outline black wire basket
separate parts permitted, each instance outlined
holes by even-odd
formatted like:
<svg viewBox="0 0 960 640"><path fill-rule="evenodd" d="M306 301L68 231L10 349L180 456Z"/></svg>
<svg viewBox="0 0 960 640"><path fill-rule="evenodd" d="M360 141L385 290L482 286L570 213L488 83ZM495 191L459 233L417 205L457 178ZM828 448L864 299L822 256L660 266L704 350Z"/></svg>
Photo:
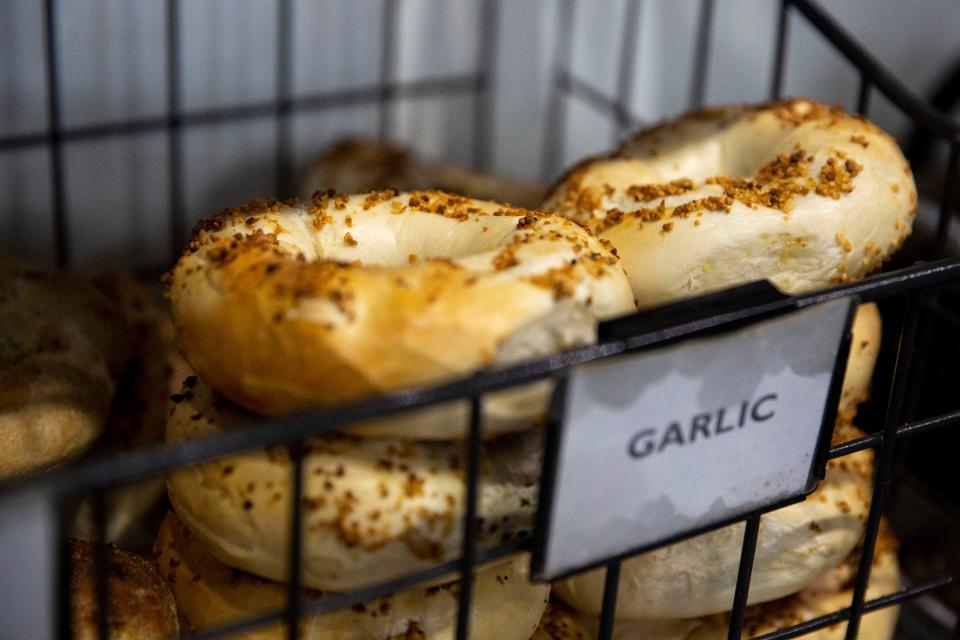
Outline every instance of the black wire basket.
<svg viewBox="0 0 960 640"><path fill-rule="evenodd" d="M939 195L939 222L933 234L913 239L903 254L881 274L814 293L785 297L766 287L745 287L640 313L601 325L598 344L425 389L406 391L305 415L267 420L220 437L134 451L11 482L0 488L0 512L27 522L44 521L56 553L37 574L52 568L55 593L46 617L53 637L71 638L69 520L77 497L88 496L94 505L95 531L104 532L106 491L113 487L163 475L174 469L256 448L286 446L293 464L288 600L284 609L188 637L223 637L281 621L295 639L300 617L352 606L453 572L467 579L477 565L531 549L550 535L548 520L542 516L532 536L480 550L475 539L482 432L480 405L484 394L549 378L557 383L547 430L545 465L556 459L568 374L579 365L680 341L821 302L851 296L881 304L887 333L874 382L874 399L862 410L881 430L832 448L825 454L832 459L870 448L876 452L874 489L851 603L840 610L762 637L789 638L846 621L848 638L856 638L863 613L941 595L948 614L960 601L951 588L960 521L952 516L960 502L953 450L958 438L943 428L960 423L956 384L960 376L960 350L955 337L960 326L960 259L948 257L948 236L960 159L960 127L903 86L818 5L810 0L782 0L779 6L770 98L781 97L789 20L803 19L860 73L856 111L867 116L871 98L878 91L922 133L950 148ZM356 591L305 599L301 592L300 571L304 442L360 420L464 398L471 405L465 474L467 502L461 557ZM474 102L471 130L475 166L483 168L489 161L494 61L499 1L487 0L480 6L478 26L482 46L472 74L403 83L395 78L394 50L397 3L385 0L379 82L376 86L303 96L291 93L292 2L279 0L276 90L273 100L201 111L184 111L181 96L181 38L178 0L166 0L167 111L165 116L74 128L64 128L61 116L63 93L55 25L57 1L47 0L44 5L47 130L0 138L0 154L32 148L49 150L54 242L58 264L71 264L68 220L71 207L64 184L64 150L69 143L163 132L167 143L171 256L178 255L185 242L184 197L184 139L199 125L268 118L276 123L276 192L290 193L293 173L290 152L292 114L360 105L379 105L381 136L392 136L387 110L394 100L420 96L469 96ZM637 2L626 2L616 96L606 95L569 71L574 1L557 3L559 26L543 145L543 175L552 176L559 170L567 106L576 100L604 115L621 135L637 124L628 104L636 44ZM904 557L910 586L883 598L865 599L882 514L888 514L904 535ZM741 638L760 520L769 507L741 515L746 527L728 637ZM947 617L927 616L923 607L903 607L901 637L960 637L960 627ZM714 1L702 1L691 93L692 107L703 103ZM599 638L611 638L621 557L608 557ZM472 581L464 578L459 595L457 638L468 638ZM942 544L946 560L927 561L911 549ZM541 475L541 498L552 496L554 477L550 472ZM105 562L98 583L101 602L107 603ZM101 631L110 628L107 605L99 607ZM0 541L6 553L17 553L13 537Z"/></svg>

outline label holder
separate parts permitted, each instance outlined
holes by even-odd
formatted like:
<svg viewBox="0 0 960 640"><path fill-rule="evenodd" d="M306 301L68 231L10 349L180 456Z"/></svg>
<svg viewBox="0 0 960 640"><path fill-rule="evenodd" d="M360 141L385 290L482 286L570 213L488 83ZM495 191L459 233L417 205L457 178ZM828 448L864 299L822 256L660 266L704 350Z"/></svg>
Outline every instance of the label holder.
<svg viewBox="0 0 960 640"><path fill-rule="evenodd" d="M555 377L555 384L546 421L543 472L541 479L530 572L531 580L539 582L549 582L594 569L741 522L752 513L766 513L801 502L814 491L824 478L852 339L851 330L859 299L856 295L844 297L848 305L822 415L815 447L804 489L798 494L765 505L744 510L721 520L630 548L559 572L546 573L547 544L550 538L560 456L566 421L566 404L569 372ZM614 358L662 348L689 338L695 339L731 333L743 328L813 306L797 304L786 307L774 307L772 311L742 318L736 318L721 326L709 326L693 333L666 339L649 346L643 344L618 354ZM736 289L751 297L763 296L773 289L767 282L757 282ZM672 313L676 309L696 314L695 308L681 303L667 307ZM617 327L616 334L623 331L622 327Z"/></svg>

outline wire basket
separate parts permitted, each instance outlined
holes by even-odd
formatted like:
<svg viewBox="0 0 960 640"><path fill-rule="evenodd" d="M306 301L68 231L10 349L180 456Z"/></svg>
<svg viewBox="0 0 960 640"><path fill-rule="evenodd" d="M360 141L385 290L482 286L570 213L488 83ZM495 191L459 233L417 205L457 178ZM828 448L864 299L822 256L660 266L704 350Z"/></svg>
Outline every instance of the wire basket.
<svg viewBox="0 0 960 640"><path fill-rule="evenodd" d="M431 388L397 393L292 418L266 420L227 436L129 452L104 461L91 461L4 485L0 504L24 523L42 522L57 552L52 559L54 598L46 603L50 635L71 638L69 520L77 496L91 496L98 532L104 532L106 492L112 487L162 475L177 468L256 448L286 446L293 464L288 597L286 608L189 637L221 637L282 621L294 639L300 617L352 606L454 572L468 578L477 565L531 549L551 531L543 518L531 537L480 550L475 539L481 434L480 403L485 394L545 379L556 381L553 408L564 407L567 376L575 366L675 342L788 310L847 296L881 303L888 329L874 386L874 401L863 410L882 430L829 449L830 459L867 449L876 450L874 489L851 606L763 637L791 638L845 621L849 638L856 638L862 614L881 608L906 603L947 587L954 577L943 566L926 571L905 590L869 601L865 595L882 513L909 510L914 495L927 496L934 507L933 531L957 531L942 515L958 497L948 434L940 429L960 422L953 386L960 375L960 357L953 338L960 323L960 260L946 257L960 151L960 127L911 93L812 0L782 0L779 6L770 98L780 97L788 50L788 21L804 20L858 70L860 80L856 111L867 116L872 96L879 92L917 127L948 146L936 232L918 241L882 274L810 294L782 297L765 290L713 293L709 298L656 309L602 325L598 344ZM306 600L301 593L300 571L304 442L357 421L457 399L468 399L471 409L465 458L466 508L461 557L363 589ZM70 143L160 133L165 137L168 176L170 256L178 255L186 240L184 142L198 126L266 118L275 122L275 184L278 195L292 188L291 119L296 114L363 105L377 107L381 137L392 136L388 110L395 101L422 96L453 96L470 99L474 109L464 125L471 134L474 165L483 168L490 162L491 102L500 2L487 0L479 7L480 50L472 73L415 81L398 80L394 74L397 3L385 0L377 85L295 97L291 82L293 15L289 0L278 1L276 90L271 100L196 111L183 109L180 1L166 0L165 44L167 110L162 116L68 128L62 122L63 81L58 54L55 0L46 0L43 11L47 129L0 138L0 154L32 148L48 150L55 255L59 265L70 265L70 203L65 185L65 149ZM606 95L571 71L570 56L574 19L574 0L564 0L557 5L559 32L555 49L543 144L543 175L552 176L560 169L568 107L577 103L604 115L619 135L638 125L628 102L637 50L638 2L626 2L616 95ZM746 513L740 566L728 637L741 638L760 519L769 508ZM704 0L699 16L691 95L693 107L703 103L715 2ZM599 638L611 638L621 557L608 558ZM467 638L471 605L471 580L464 579L459 594L457 638ZM960 637L960 624L952 632L908 614L903 622L925 637ZM564 427L562 411L554 410L547 431L554 434ZM541 497L552 495L554 477L542 475ZM548 436L545 457L556 459L557 438ZM100 630L109 629L109 607L99 607ZM909 522L912 532L917 540L931 527ZM103 570L97 584L103 604L108 584ZM3 543L8 553L17 548L10 537ZM933 445L910 447L913 439ZM940 451L934 465L924 462Z"/></svg>

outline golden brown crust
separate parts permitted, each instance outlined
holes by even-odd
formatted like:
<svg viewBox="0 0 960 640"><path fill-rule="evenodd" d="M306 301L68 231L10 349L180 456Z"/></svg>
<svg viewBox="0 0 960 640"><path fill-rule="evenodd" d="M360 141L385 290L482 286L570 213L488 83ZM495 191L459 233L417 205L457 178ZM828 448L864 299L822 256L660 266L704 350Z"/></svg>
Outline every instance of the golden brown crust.
<svg viewBox="0 0 960 640"><path fill-rule="evenodd" d="M179 628L176 604L166 583L153 564L135 555L111 545L104 549L108 576L109 616L110 639L115 640L146 640L171 639L179 636ZM71 580L74 638L81 640L93 640L98 637L99 609L97 590L98 573L97 560L97 544L88 542L72 541L71 546L72 576Z"/></svg>
<svg viewBox="0 0 960 640"><path fill-rule="evenodd" d="M128 352L128 336L124 320L113 303L82 278L13 263L0 269L0 453L0 478L50 466L85 450L100 433L105 423L114 391Z"/></svg>
<svg viewBox="0 0 960 640"><path fill-rule="evenodd" d="M204 630L280 608L286 601L286 587L228 567L207 554L201 542L171 513L160 528L155 549L160 569L170 583L184 619L195 629ZM412 640L425 638L450 640L454 637L459 582L429 586L418 586L368 602L318 616L306 616L301 623L301 637L306 640ZM470 637L480 640L526 640L533 631L549 596L549 585L529 584L526 568L530 558L520 557L475 572ZM276 625L253 630L247 638L261 640L285 638L285 629ZM305 599L317 598L322 592L304 589Z"/></svg>
<svg viewBox="0 0 960 640"><path fill-rule="evenodd" d="M916 210L916 190L907 162L891 137L865 119L810 100L797 99L756 105L737 105L692 113L642 131L610 153L586 159L565 174L552 190L543 208L555 210L602 235L618 248L640 305L645 307L763 277L791 294L857 278L879 268L909 235Z"/></svg>
<svg viewBox="0 0 960 640"><path fill-rule="evenodd" d="M614 255L590 234L561 218L435 192L384 192L357 195L317 194L309 205L261 201L226 211L196 227L190 247L174 269L169 280L174 319L185 355L198 373L231 400L260 413L277 414L343 402L401 388L425 385L467 374L497 361L499 348L521 329L556 323L556 314L584 309L601 318L632 310L632 294ZM583 342L567 340L568 332L551 329L538 337L545 354ZM408 259L411 252L421 257L412 265ZM343 242L347 232L354 243Z"/></svg>
<svg viewBox="0 0 960 640"><path fill-rule="evenodd" d="M304 585L322 589L342 590L364 586L456 557L461 548L464 506L463 447L460 443L406 441L395 439L360 439L336 434L312 441L304 458L303 519L305 537L300 566ZM180 518L219 560L233 566L273 580L284 580L287 569L285 551L288 540L291 464L285 449L271 449L264 452L251 452L176 471L168 479L169 498ZM531 532L536 502L542 431L499 439L485 446L480 472L477 543L481 548L527 537ZM254 418L215 396L203 382L193 379L175 398L167 430L170 441L216 436L243 427Z"/></svg>

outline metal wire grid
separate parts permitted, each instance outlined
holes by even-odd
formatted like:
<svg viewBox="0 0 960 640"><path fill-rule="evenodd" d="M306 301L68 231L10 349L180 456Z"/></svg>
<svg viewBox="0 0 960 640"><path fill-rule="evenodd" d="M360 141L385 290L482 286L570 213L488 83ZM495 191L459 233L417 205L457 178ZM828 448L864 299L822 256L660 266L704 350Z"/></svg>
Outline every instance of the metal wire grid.
<svg viewBox="0 0 960 640"><path fill-rule="evenodd" d="M402 82L397 80L394 65L398 50L397 16L399 0L383 0L383 25L379 80L372 86L294 96L292 91L293 15L291 0L277 0L276 86L273 100L185 112L182 105L182 73L180 0L165 0L165 61L167 100L167 115L67 128L63 127L61 114L62 94L56 25L58 0L43 0L44 61L47 113L47 128L43 131L0 137L0 154L22 149L41 147L49 151L51 200L54 255L59 266L70 265L71 256L67 227L69 208L65 192L64 147L69 143L96 139L123 138L156 132L167 132L169 180L170 257L175 258L181 252L186 239L183 136L192 129L201 126L251 120L273 119L276 123L274 192L283 197L291 193L293 171L289 151L292 139L290 115L328 110L347 106L378 104L379 135L386 139L393 134L389 109L393 102L402 99L448 96L471 96L474 102L472 123L473 161L480 169L487 165L490 152L489 143L492 111L489 91L496 48L498 0L483 0L480 10L477 65L472 73L448 75Z"/></svg>
<svg viewBox="0 0 960 640"><path fill-rule="evenodd" d="M866 602L865 595L883 507L893 476L894 451L898 440L960 422L960 410L913 422L901 421L923 298L934 295L936 286L960 281L960 259L920 265L808 295L757 301L742 306L714 305L703 311L679 315L668 308L640 314L596 345L429 389L402 393L302 416L270 421L211 439L130 452L105 463L88 463L8 488L12 493L27 488L43 492L58 503L57 637L70 639L70 559L68 529L72 498L91 493L96 530L102 534L106 515L104 493L108 488L222 456L265 446L287 446L293 463L288 599L286 608L191 636L211 639L283 620L289 638L297 638L299 618L360 603L454 572L468 578L476 565L533 548L532 539L519 540L488 549L476 549L475 524L481 433L480 407L483 394L549 377L558 381L548 427L561 428L566 374L575 365L726 326L783 309L854 294L864 301L899 298L904 310L883 431L831 448L831 459L869 448L878 450L872 499L851 606L762 638L790 638L846 620L848 639L856 638L862 614L907 601L951 583L950 575ZM462 557L364 589L303 601L300 588L301 510L304 441L359 420L467 397L471 405L466 470L467 501ZM278 0L278 42L276 96L273 101L184 114L181 109L178 0L166 0L167 116L69 129L61 126L55 19L57 0L44 0L48 127L45 132L0 138L0 152L41 145L50 151L55 253L61 265L70 263L65 221L69 212L63 186L63 148L67 142L166 131L169 143L171 250L176 256L185 240L182 177L182 138L192 126L257 118L274 118L277 122L275 182L278 194L289 192L291 169L288 155L291 113L358 104L379 104L381 136L390 137L389 105L399 98L445 95L473 95L474 161L482 168L489 158L490 102L499 0L483 1L478 69L471 74L402 83L393 81L397 2L385 0L380 84L373 87L299 97L291 95L291 1ZM906 90L811 0L780 0L770 97L779 98L787 49L787 27L793 11L800 14L858 69L860 76L858 111L866 115L872 91L879 90L915 123L950 145L937 234L928 256L944 252L960 149L960 128ZM554 54L554 75L543 154L544 174L553 174L562 150L562 134L568 97L580 100L614 119L616 136L637 123L628 107L635 54L639 2L627 2L616 97L612 98L569 73L574 0L559 4L560 32ZM740 639L762 509L746 515L744 539L728 637ZM702 0L691 92L694 107L703 101L714 1ZM621 558L608 559L599 637L607 640L612 633ZM98 555L99 637L108 638L109 614L105 550ZM464 579L459 596L457 639L467 639L471 602L471 580ZM550 477L542 478L542 497L554 490ZM535 536L550 534L539 527ZM960 624L953 635L960 639Z"/></svg>

